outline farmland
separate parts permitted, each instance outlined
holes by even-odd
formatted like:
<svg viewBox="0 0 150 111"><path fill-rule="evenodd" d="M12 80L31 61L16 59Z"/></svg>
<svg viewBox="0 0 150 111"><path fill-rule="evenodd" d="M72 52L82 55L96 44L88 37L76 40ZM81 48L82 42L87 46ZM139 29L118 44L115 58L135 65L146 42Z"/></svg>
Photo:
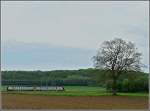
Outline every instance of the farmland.
<svg viewBox="0 0 150 111"><path fill-rule="evenodd" d="M2 71L2 83L3 87L1 87L2 93L2 105L4 109L61 109L148 109L148 74L141 72L128 72L124 74L119 78L117 87L118 91L118 96L113 96L109 89L110 88L109 79L105 75L105 70L87 69L82 69L80 70L68 70L46 71ZM9 86L32 86L32 87L36 86L40 87L51 86L64 86L65 91L7 91L6 88L7 84Z"/></svg>
<svg viewBox="0 0 150 111"><path fill-rule="evenodd" d="M65 86L65 91L23 91L25 92L19 91L12 91L6 92L5 89L2 93L2 105L4 109L6 108L10 109L14 108L15 109L23 108L28 109L54 109L147 109L148 107L148 93L118 93L118 96L111 96L111 93L107 92L104 88L99 87L79 86Z"/></svg>

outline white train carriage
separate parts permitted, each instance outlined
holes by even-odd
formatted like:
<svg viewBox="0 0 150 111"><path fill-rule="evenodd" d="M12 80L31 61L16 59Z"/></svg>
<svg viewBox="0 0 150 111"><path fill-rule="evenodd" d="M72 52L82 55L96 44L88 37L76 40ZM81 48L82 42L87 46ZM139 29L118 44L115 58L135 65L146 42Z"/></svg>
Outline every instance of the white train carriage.
<svg viewBox="0 0 150 111"><path fill-rule="evenodd" d="M64 91L64 87L62 86L55 86L45 87L41 86L43 87L36 87L22 86L8 86L7 89L7 91Z"/></svg>

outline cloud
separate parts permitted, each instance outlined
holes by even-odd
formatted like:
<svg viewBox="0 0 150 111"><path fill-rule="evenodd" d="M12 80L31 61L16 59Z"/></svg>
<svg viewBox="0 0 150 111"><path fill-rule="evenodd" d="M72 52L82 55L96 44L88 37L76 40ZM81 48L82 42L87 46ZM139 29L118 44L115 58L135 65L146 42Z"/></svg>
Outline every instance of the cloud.
<svg viewBox="0 0 150 111"><path fill-rule="evenodd" d="M148 27L149 21L149 1L111 1L107 2L101 1L84 1L80 2L76 1L76 2L72 1L64 2L51 2L47 1L41 2L43 1L37 2L20 2L2 1L2 43L8 44L10 40L11 41L16 41L21 43L25 43L37 44L49 44L48 47L54 46L61 47L65 47L81 49L88 50L96 50L103 41L108 40L115 38L120 38L124 39L128 41L133 41L141 52L143 53L143 62L149 67L149 54L148 44L149 34ZM11 50L16 50L15 48Z"/></svg>
<svg viewBox="0 0 150 111"><path fill-rule="evenodd" d="M10 41L9 45L4 46L3 44L2 48L2 69L4 70L8 69L9 70L20 70L18 69L27 70L40 70L38 69L45 70L64 69L72 69L85 68L92 67L92 57L96 51L90 50L75 48L52 46L51 47L45 44L35 44L19 43L15 42L15 44L11 42Z"/></svg>

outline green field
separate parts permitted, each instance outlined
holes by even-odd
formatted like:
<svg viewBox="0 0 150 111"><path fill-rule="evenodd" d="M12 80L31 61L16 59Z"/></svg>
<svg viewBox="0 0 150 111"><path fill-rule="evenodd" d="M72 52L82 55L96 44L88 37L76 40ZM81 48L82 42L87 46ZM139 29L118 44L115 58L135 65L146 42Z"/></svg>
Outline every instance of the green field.
<svg viewBox="0 0 150 111"><path fill-rule="evenodd" d="M64 89L65 87L65 91L12 91L6 92L6 87L0 88L2 89L4 93L20 94L38 95L49 96L104 96L111 95L111 93L106 91L106 89L101 87L97 87L85 86L65 86ZM118 93L118 96L127 96L136 97L134 96L143 97L148 97L148 93Z"/></svg>

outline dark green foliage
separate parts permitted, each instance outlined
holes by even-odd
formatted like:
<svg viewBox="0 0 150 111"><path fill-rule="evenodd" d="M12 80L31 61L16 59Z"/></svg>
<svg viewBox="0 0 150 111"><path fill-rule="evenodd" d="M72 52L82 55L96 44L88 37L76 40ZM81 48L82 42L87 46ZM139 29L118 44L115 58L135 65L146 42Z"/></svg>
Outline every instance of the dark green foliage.
<svg viewBox="0 0 150 111"><path fill-rule="evenodd" d="M127 74L123 74L119 79L117 85L117 91L120 92L148 92L149 89L147 88L149 87L148 84L148 74L147 74L140 72L127 72ZM106 84L107 89L111 91L111 85L112 85L110 81Z"/></svg>
<svg viewBox="0 0 150 111"><path fill-rule="evenodd" d="M57 85L58 86L97 86L106 87L108 91L111 91L112 80L111 79L110 74L109 72L105 70L101 70L95 69L90 68L90 69L70 70L66 70L46 71L2 71L2 85L19 85L34 86L47 86L45 85L53 86ZM119 77L117 85L117 90L121 92L148 92L148 74L141 72L137 72L130 71L126 72Z"/></svg>
<svg viewBox="0 0 150 111"><path fill-rule="evenodd" d="M2 71L2 84L5 85L43 85L60 85L58 86L64 85L68 86L73 85L86 86L90 85L90 86L94 84L94 86L96 81L92 78L96 75L94 74L95 70L93 69L89 69L83 70L85 69L81 69L79 70L65 70L47 71Z"/></svg>

